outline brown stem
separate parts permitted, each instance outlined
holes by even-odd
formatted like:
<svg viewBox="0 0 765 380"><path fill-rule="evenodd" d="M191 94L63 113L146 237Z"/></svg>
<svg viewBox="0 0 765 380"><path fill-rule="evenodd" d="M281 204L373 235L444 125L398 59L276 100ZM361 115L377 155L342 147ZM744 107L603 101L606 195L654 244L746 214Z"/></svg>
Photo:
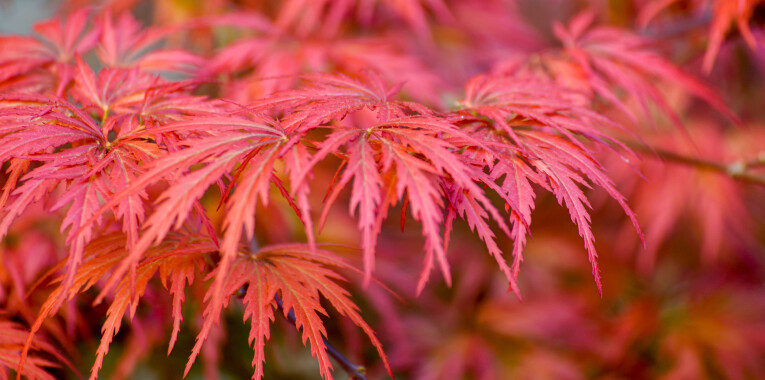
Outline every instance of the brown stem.
<svg viewBox="0 0 765 380"><path fill-rule="evenodd" d="M725 164L684 155L660 148L651 147L639 142L624 141L625 145L629 146L633 150L648 154L652 154L663 160L686 165L692 166L700 170L720 173L738 181L765 187L765 177L748 172L747 171L750 167L749 163L757 163L751 166L758 166L760 161L759 159L745 163L741 161L730 164Z"/></svg>
<svg viewBox="0 0 765 380"><path fill-rule="evenodd" d="M749 161L744 164L748 168L758 167L765 166L765 152L761 152L758 156L758 157Z"/></svg>

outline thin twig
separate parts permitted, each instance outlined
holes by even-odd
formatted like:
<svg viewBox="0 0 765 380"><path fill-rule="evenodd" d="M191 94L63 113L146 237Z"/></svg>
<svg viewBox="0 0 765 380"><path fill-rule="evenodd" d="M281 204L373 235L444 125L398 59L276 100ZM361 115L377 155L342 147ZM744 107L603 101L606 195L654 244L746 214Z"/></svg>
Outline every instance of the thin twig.
<svg viewBox="0 0 765 380"><path fill-rule="evenodd" d="M761 152L758 156L758 157L751 160L745 163L746 167L749 168L756 167L765 166L765 152Z"/></svg>
<svg viewBox="0 0 765 380"><path fill-rule="evenodd" d="M328 339L321 337L327 349L328 354L336 360L345 371L349 374L351 379L360 380L367 380L364 374L365 367L354 364L326 340ZM290 324L296 327L296 321L293 310L290 310L285 317ZM278 293L275 298L278 308L284 316L284 310L283 303Z"/></svg>
<svg viewBox="0 0 765 380"><path fill-rule="evenodd" d="M748 164L740 161L730 164L726 164L683 155L664 149L646 146L645 144L636 142L624 141L624 143L632 149L643 153L652 154L664 160L687 165L692 166L700 170L716 172L727 176L738 181L765 187L765 177L748 172L749 167Z"/></svg>

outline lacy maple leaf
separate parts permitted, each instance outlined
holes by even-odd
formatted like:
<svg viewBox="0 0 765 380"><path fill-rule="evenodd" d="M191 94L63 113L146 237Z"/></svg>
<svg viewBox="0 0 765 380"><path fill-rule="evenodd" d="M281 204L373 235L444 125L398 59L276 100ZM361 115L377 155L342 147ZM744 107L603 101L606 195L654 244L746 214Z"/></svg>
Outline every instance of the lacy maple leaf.
<svg viewBox="0 0 765 380"><path fill-rule="evenodd" d="M244 320L250 319L251 325L249 341L256 351L252 363L255 369L252 379L263 378L263 364L265 360L264 346L270 335L270 324L274 319L274 309L278 306L286 317L294 318L296 328L302 331L303 343L310 343L312 355L317 359L322 377L329 380L334 379L331 373L332 365L327 354L325 340L327 333L320 317L329 315L320 303L320 294L342 316L347 317L366 334L377 351L388 373L392 373L380 341L376 337L371 327L362 319L357 306L351 300L348 291L338 284L343 278L331 268L352 269L345 261L330 251L299 244L287 244L262 247L256 252L239 251L230 271L222 275L218 266L216 277L224 278L222 304L217 304L212 294L208 292L206 297L208 301L204 311L205 321L186 367L188 372L213 326L219 321L221 308L227 304L230 297L242 289L246 289L242 298L245 307Z"/></svg>
<svg viewBox="0 0 765 380"><path fill-rule="evenodd" d="M145 258L138 266L135 282L131 283L129 278L123 277L119 283L102 328L103 337L96 353L96 359L91 371L90 379L96 379L112 339L119 331L123 317L133 318L140 299L146 290L149 281L158 273L161 280L173 298L173 328L168 350L172 350L180 328L182 306L186 286L194 280L195 272L204 266L205 255L218 250L212 239L195 236L196 234L187 230L186 233L175 233L166 237L161 244L148 251ZM59 304L94 286L109 274L126 256L125 236L122 232L99 237L85 247L82 265L78 267L71 284L63 283L64 277L56 280L59 284L43 305L27 337L21 356L20 368L26 368L27 353L33 346L33 338L46 319L56 313Z"/></svg>
<svg viewBox="0 0 765 380"><path fill-rule="evenodd" d="M617 142L606 135L601 129L619 126L576 102L576 94L545 81L525 80L515 77L491 76L479 76L467 83L464 116L471 116L460 120L479 139L485 140L499 155L483 155L479 157L489 169L487 178L482 181L488 186L501 182L497 192L512 210L510 220L513 226L514 254L513 274L517 275L534 205L533 183L554 194L559 203L568 209L572 222L576 224L589 255L593 275L600 291L601 285L593 234L590 228L589 202L580 186L589 187L588 181L605 190L623 209L642 238L642 234L634 214L589 149L585 147L577 136L602 144Z"/></svg>
<svg viewBox="0 0 765 380"><path fill-rule="evenodd" d="M16 91L30 90L36 92L54 93L60 96L75 75L72 64L75 56L85 53L96 45L99 34L98 28L87 28L89 12L86 8L72 13L66 20L58 18L35 25L34 29L38 37L20 37L14 36L0 37L0 48L3 52L0 62L0 92L7 91L10 87Z"/></svg>
<svg viewBox="0 0 765 380"><path fill-rule="evenodd" d="M13 222L33 203L46 202L51 213L66 208L60 231L67 231L69 253L64 288L71 286L80 263L84 247L92 238L102 220L101 215L104 200L133 185L144 169L144 165L162 154L162 150L174 150L177 139L187 136L152 130L173 120L181 120L190 115L210 114L218 106L187 94L188 83L170 84L154 76L127 69L103 69L97 77L77 56L74 66L72 100L37 95L7 94L0 96L0 123L0 163L11 162L9 180L5 183L0 201L0 236L4 236ZM147 192L141 188L107 206L121 223L130 247L137 242L139 229L145 218Z"/></svg>
<svg viewBox="0 0 765 380"><path fill-rule="evenodd" d="M450 272L441 235L441 228L445 221L443 214L447 207L452 207L475 228L503 269L513 287L517 290L485 219L490 215L505 231L509 232L497 211L472 178L480 176L480 171L457 152L463 148L459 143L480 147L481 143L463 132L446 118L436 116L434 111L416 103L401 101L394 98L401 85L390 87L374 72L366 72L357 79L339 75L318 74L305 77L308 82L303 88L274 95L256 104L256 108L277 107L292 110L283 120L286 129L302 134L319 127L329 128L332 132L322 141L314 143L318 150L304 169L305 174L330 154L340 155L343 160L340 169L344 168L338 181L328 195L319 225L323 224L329 209L344 188L353 180L349 206L352 213L358 208L358 227L362 234L365 275L368 282L373 270L374 250L382 222L387 216L390 207L402 199L414 218L422 223L422 233L426 240L426 258L417 291L422 290L436 261L446 281L450 283ZM359 111L371 110L375 118L366 117ZM351 126L341 125L346 117ZM447 205L446 200L455 204Z"/></svg>
<svg viewBox="0 0 765 380"><path fill-rule="evenodd" d="M678 126L683 125L658 83L671 83L688 94L698 97L732 120L739 121L714 90L681 69L658 53L654 47L656 43L649 38L624 29L595 25L595 13L584 11L571 19L567 25L556 23L552 29L564 47L551 49L538 55L516 54L498 63L493 71L502 75L531 76L548 79L564 87L580 92L579 96L585 98L594 103L601 99L617 108L637 123L638 119L631 108L619 93L623 92L636 102L648 120L653 120L650 105L655 105Z"/></svg>

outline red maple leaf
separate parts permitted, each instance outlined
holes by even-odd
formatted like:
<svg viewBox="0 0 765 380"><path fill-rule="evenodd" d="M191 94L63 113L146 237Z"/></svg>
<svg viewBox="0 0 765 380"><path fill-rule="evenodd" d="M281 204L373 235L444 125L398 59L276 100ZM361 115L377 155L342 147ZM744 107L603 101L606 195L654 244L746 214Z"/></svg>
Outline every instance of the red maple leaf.
<svg viewBox="0 0 765 380"><path fill-rule="evenodd" d="M206 297L208 301L204 311L205 321L186 367L188 372L213 326L219 321L221 308L228 304L230 297L242 289L246 289L242 301L245 305L244 319L251 319L249 341L255 351L252 365L256 368L252 379L263 378L263 364L265 360L264 346L270 335L270 324L274 319L274 309L278 306L288 318L294 318L296 329L302 330L303 344L310 343L312 355L317 359L322 377L332 380L331 366L324 338L328 335L320 317L328 315L320 303L320 294L341 315L347 317L366 334L382 359L388 373L392 375L391 370L381 344L368 324L362 319L357 306L351 301L349 293L336 282L344 279L331 268L351 269L350 265L333 253L325 250L298 244L288 244L263 247L254 253L239 251L228 273L220 274L221 266L216 269L216 278L223 278L222 304L216 304L213 287Z"/></svg>
<svg viewBox="0 0 765 380"><path fill-rule="evenodd" d="M578 228L589 255L593 275L600 291L601 285L593 234L590 227L589 203L580 186L590 187L590 182L603 189L619 203L643 239L634 214L590 151L576 136L580 136L599 144L618 143L606 135L602 129L619 127L611 121L580 105L574 93L545 81L525 80L515 77L479 76L468 82L464 113L480 119L463 118L461 122L472 129L478 139L484 140L486 145L495 149L500 155L484 155L480 157L489 169L488 179L482 180L489 186L501 180L497 192L512 210L510 220L513 226L514 252L515 256L513 274L517 275L534 203L533 183L554 194L559 203L568 209L572 221Z"/></svg>
<svg viewBox="0 0 765 380"><path fill-rule="evenodd" d="M0 37L0 48L3 52L0 62L0 90L10 87L18 90L31 87L36 88L45 83L50 83L45 90L61 95L73 77L73 68L71 64L76 56L83 54L95 46L100 32L97 28L87 28L87 24L89 13L88 9L82 9L71 14L65 20L57 18L35 25L34 30L38 37L20 37L14 36ZM38 79L40 75L39 67L45 69L54 76L51 81Z"/></svg>
<svg viewBox="0 0 765 380"><path fill-rule="evenodd" d="M553 28L556 36L563 44L562 49L551 49L539 55L518 54L499 63L494 69L496 73L520 76L532 76L549 79L564 87L577 91L595 104L597 96L614 106L636 122L638 118L618 92L624 92L637 103L648 120L652 120L650 105L655 105L678 126L684 125L657 84L664 82L673 84L687 93L703 100L734 122L739 120L714 90L687 73L657 52L651 39L627 30L605 26L594 26L595 16L594 12L582 12L571 19L567 25L556 23Z"/></svg>

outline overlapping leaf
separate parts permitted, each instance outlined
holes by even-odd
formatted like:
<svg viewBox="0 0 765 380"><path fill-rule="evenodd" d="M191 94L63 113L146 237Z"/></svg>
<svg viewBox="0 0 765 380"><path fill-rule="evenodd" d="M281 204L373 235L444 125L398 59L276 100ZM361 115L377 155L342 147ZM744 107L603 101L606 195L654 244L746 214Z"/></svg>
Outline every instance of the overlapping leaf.
<svg viewBox="0 0 765 380"><path fill-rule="evenodd" d="M489 169L488 186L500 180L499 193L512 211L510 221L513 225L514 250L515 258L512 272L517 275L533 207L534 193L531 183L536 184L555 195L559 203L568 209L572 222L576 225L588 251L593 275L600 291L601 285L593 236L590 226L589 203L580 186L589 187L590 182L603 189L621 205L642 238L635 216L620 193L616 189L588 148L580 141L580 136L603 145L611 140L601 129L616 127L613 123L578 104L570 92L544 81L523 80L512 77L478 76L467 84L466 113L478 116L477 120L464 119L463 123L471 124L477 133L500 152L500 156L484 155L482 159Z"/></svg>
<svg viewBox="0 0 765 380"><path fill-rule="evenodd" d="M144 170L144 165L162 154L161 148L173 150L180 138L189 136L190 132L182 134L153 130L172 120L181 120L191 115L211 114L219 108L203 98L188 95L187 83L171 84L134 70L104 69L96 76L80 59L76 59L74 97L80 104L74 104L62 99L25 95L6 95L1 102L4 106L0 119L0 162L11 161L11 181L6 182L0 204L3 213L0 222L0 235L4 235L12 222L33 202L47 201L51 211L67 208L61 227L67 234L70 251L68 268L64 286L69 286L80 263L83 247L91 239L101 217L99 213L105 200L132 185ZM138 241L138 232L144 220L147 206L144 202L147 195L143 187L110 205L131 246ZM55 188L63 189L61 193L54 193Z"/></svg>
<svg viewBox="0 0 765 380"><path fill-rule="evenodd" d="M131 279L135 279L137 266L145 252L154 244L159 244L171 229L181 227L195 208L199 199L212 184L219 183L224 176L236 169L226 194L226 215L223 223L225 231L220 248L222 256L219 266L224 274L235 256L244 229L249 239L253 236L256 207L259 200L267 205L275 163L288 139L277 122L256 115L238 116L200 117L167 125L154 129L154 133L200 134L205 137L188 138L178 142L177 151L153 162L143 175L117 194L101 210L142 191L149 185L168 178L174 179L170 186L157 198L154 212L143 225L144 232L105 286L104 292L111 290L128 270ZM221 305L222 276L214 281L214 303ZM189 169L201 165L193 171Z"/></svg>
<svg viewBox="0 0 765 380"><path fill-rule="evenodd" d="M514 281L494 240L494 235L484 220L490 215L509 234L502 219L473 179L480 174L477 168L465 162L464 157L456 153L462 146L455 145L446 137L457 138L465 144L481 144L427 108L415 103L399 101L393 98L400 86L388 88L381 78L370 72L358 79L341 76L317 75L307 77L309 84L304 88L276 95L271 99L266 99L257 107L275 106L292 111L284 120L285 128L301 134L321 126L328 126L332 131L325 139L316 144L318 149L305 170L306 174L320 161L331 154L342 156L345 167L327 199L320 223L323 223L329 209L344 188L353 180L349 205L352 215L358 207L358 222L364 254L364 271L368 282L373 270L375 247L381 226L391 204L403 199L414 218L421 222L426 254L418 290L422 290L435 263L437 263L447 282L450 283L450 272L442 239L442 228L447 199L460 204L459 215L467 219L471 227L479 229L479 234L508 276L510 283ZM351 126L339 126L331 123L347 118L351 119ZM365 118L356 111L371 110L375 117ZM467 213L466 204L472 209Z"/></svg>
<svg viewBox="0 0 765 380"><path fill-rule="evenodd" d="M554 28L555 35L563 44L563 49L551 49L535 60L524 55L516 56L499 64L495 69L496 73L526 76L535 76L549 79L563 87L578 91L592 102L598 100L596 96L617 108L635 121L637 117L630 106L619 94L623 92L638 104L643 113L651 120L651 104L655 105L678 126L683 125L668 99L661 91L658 83L671 83L691 95L698 97L734 121L738 120L715 91L660 55L652 46L656 43L650 39L619 28L603 26L593 26L596 16L591 12L583 12L573 18L568 25L556 24Z"/></svg>

